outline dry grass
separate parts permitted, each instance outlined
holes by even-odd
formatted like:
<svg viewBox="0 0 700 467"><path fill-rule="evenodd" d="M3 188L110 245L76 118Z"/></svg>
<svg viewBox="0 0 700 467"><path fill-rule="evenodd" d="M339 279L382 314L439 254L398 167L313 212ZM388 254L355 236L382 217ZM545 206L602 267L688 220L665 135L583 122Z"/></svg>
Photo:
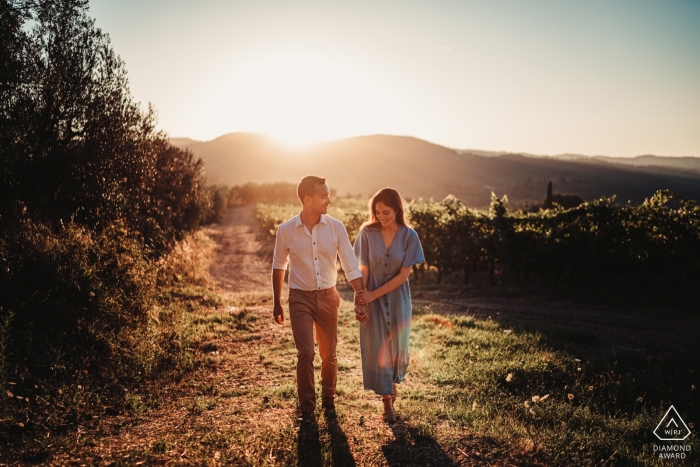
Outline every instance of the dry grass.
<svg viewBox="0 0 700 467"><path fill-rule="evenodd" d="M159 389L157 404L136 405L130 413L105 419L93 430L76 435L76 442L55 454L54 461L58 463L80 462L115 463L119 465L163 464L322 465L467 465L482 458L492 458L492 465L524 465L518 458L529 458L531 446L513 446L507 450L516 455L502 457L504 441L474 435L464 426L436 416L435 405L441 406L440 389L420 376L422 363L419 351L415 355L411 373L402 386L396 408L402 420L392 427L382 421L381 402L377 396L362 389L357 332L349 304L344 302L340 312L339 379L336 417L326 418L319 407L316 424L303 424L297 418L296 393L294 370L296 354L289 325L279 326L270 323L269 297L240 294L237 301L210 308L203 308L192 314L193 345L202 364L178 383L168 384ZM146 401L136 393L135 400Z"/></svg>
<svg viewBox="0 0 700 467"><path fill-rule="evenodd" d="M271 294L255 285L264 279L251 277L251 282L225 283L210 275L210 264L226 253L229 264L253 258L250 247L237 256L221 251L217 238L235 244L237 239L217 231L205 231L179 259L189 265L191 273L164 290L163 320L174 324L191 362L188 369L148 387L124 391L129 411L103 416L53 439L40 460L57 465L249 465L420 466L479 465L502 466L562 465L656 465L651 453L650 431L668 391L691 385L696 373L681 374L677 359L660 353L655 361L635 354L606 356L576 334L473 316L436 314L439 304L415 307L411 339L411 363L396 404L400 421L391 427L383 422L379 397L362 388L358 330L349 302L342 301L339 316L337 415L329 418L319 408L315 422L301 422L297 417L295 374L296 352L288 319L282 327L271 322ZM693 422L696 391L692 390L683 401ZM639 390L659 386L655 395L648 394L642 403L635 403ZM695 452L698 441L694 434L689 440Z"/></svg>
<svg viewBox="0 0 700 467"><path fill-rule="evenodd" d="M339 320L339 378L336 416L328 418L318 409L316 423L301 423L297 416L295 376L296 353L288 319L282 327L271 322L270 294L252 286L253 291L232 291L230 286L220 288L216 279L209 276L210 263L217 260L221 232L206 230L182 244L171 259L170 272L175 278L164 291L167 300L160 313L178 325L178 334L191 354L191 369L172 379L142 390L131 390L124 395L130 410L120 414L102 417L90 426L82 426L47 449L45 458L54 464L175 465L425 465L469 465L488 458L492 465L521 465L536 463L529 447L514 446L509 450L515 457L494 452L494 446L503 447L504 441L476 435L463 426L437 415L433 407L444 405L439 388L422 376L423 352L415 348L410 374L401 386L397 406L400 422L391 427L382 421L382 406L378 396L362 388L358 331L349 302L342 301ZM432 315L425 322L441 330L453 326L449 319ZM316 367L320 370L320 360L317 355Z"/></svg>

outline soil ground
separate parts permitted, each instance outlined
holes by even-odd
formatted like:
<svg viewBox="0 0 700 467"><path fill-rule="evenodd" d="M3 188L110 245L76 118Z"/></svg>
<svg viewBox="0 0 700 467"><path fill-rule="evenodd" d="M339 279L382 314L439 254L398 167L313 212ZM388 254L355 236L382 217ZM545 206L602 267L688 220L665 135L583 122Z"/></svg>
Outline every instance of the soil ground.
<svg viewBox="0 0 700 467"><path fill-rule="evenodd" d="M408 418L391 427L381 421L381 401L373 394L362 389L358 344L347 332L341 333L338 350L339 361L338 418L319 416L318 424L306 427L298 420L295 405L294 365L295 353L288 319L282 327L271 322L270 264L260 256L261 245L255 239L255 208L251 206L229 209L221 223L203 230L202 234L210 239L205 267L211 286L223 299L224 306L204 307L194 312L205 322L216 323L223 315L240 313L242 307L261 324L252 329L213 326L210 331L205 364L176 384L167 385L158 396L158 403L138 416L127 414L106 417L93 428L77 431L74 444L52 455L52 465L114 464L119 465L216 465L226 463L246 465L302 464L306 465L543 465L527 446L509 446L510 455L487 457L496 441L458 428L451 435L460 442L444 446L426 437L414 436L418 427ZM602 351L637 352L639 343L653 339L667 346L692 345L679 339L679 335L698 336L699 320L686 317L633 316L616 310L526 298L482 298L423 291L414 295L416 305L440 313L460 313L529 325L568 328L595 336L591 344ZM402 391L432 391L430 382L420 378L421 356L414 356ZM343 290L344 300L351 300L351 291ZM275 437L290 443L275 445ZM354 326L351 320L340 325Z"/></svg>

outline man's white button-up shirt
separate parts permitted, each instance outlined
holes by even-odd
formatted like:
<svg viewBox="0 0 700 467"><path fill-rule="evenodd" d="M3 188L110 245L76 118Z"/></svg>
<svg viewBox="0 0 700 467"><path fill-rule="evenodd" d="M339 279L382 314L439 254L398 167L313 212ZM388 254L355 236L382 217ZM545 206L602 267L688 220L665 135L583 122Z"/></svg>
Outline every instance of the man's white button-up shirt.
<svg viewBox="0 0 700 467"><path fill-rule="evenodd" d="M322 213L320 222L309 232L302 222L300 214L278 226L273 260L273 269L286 269L289 262L290 266L288 283L290 288L307 291L327 289L336 285L337 281L337 272L336 259L340 256L340 261L348 281L362 277L355 254L350 244L347 232L342 222Z"/></svg>

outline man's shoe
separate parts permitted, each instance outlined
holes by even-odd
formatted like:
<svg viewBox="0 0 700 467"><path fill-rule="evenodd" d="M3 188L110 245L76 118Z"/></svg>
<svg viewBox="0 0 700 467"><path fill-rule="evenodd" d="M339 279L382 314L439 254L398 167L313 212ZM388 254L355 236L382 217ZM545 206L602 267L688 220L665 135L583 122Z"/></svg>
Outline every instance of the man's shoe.
<svg viewBox="0 0 700 467"><path fill-rule="evenodd" d="M322 408L327 409L335 409L334 398L335 397L323 397L322 404Z"/></svg>
<svg viewBox="0 0 700 467"><path fill-rule="evenodd" d="M298 413L298 420L304 422L315 421L315 411L306 409L308 410L300 410Z"/></svg>

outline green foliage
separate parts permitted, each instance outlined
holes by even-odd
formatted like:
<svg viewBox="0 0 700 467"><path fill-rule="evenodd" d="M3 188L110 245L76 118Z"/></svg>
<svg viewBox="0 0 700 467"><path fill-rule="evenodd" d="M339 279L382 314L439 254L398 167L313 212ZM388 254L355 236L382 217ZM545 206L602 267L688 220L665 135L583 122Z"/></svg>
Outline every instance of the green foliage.
<svg viewBox="0 0 700 467"><path fill-rule="evenodd" d="M11 330L10 328L13 317L13 312L2 313L2 308L0 308L0 393L0 400L5 400L5 389L7 385L9 372L9 355L10 351L9 346L10 334Z"/></svg>
<svg viewBox="0 0 700 467"><path fill-rule="evenodd" d="M122 329L132 328L145 323L154 304L155 265L144 257L142 245L130 236L123 225L116 224L99 234L72 222L55 233L45 225L23 218L20 225L11 230L3 232L4 241L0 249L0 300L5 309L14 311L13 325L15 337L10 344L14 362L36 376L64 379L71 370L71 362L91 362L93 370L99 370L105 377L114 375L115 365L123 356L116 338Z"/></svg>
<svg viewBox="0 0 700 467"><path fill-rule="evenodd" d="M228 196L230 192L229 188L227 186L211 185L205 188L205 205L203 206L201 214L202 224L209 224L221 221L225 210L228 206Z"/></svg>
<svg viewBox="0 0 700 467"><path fill-rule="evenodd" d="M264 203L283 203L294 204L299 202L297 194L297 185L287 182L265 183L261 184L249 182L245 184L231 187L228 196L228 202L232 205Z"/></svg>
<svg viewBox="0 0 700 467"><path fill-rule="evenodd" d="M554 193L551 198L551 206L558 205L566 209L577 207L585 202L580 196L576 194L562 193Z"/></svg>
<svg viewBox="0 0 700 467"><path fill-rule="evenodd" d="M415 319L411 338L414 349L422 357L420 373L437 387L445 404L426 404L422 394L411 394L412 398L418 400L439 419L445 418L473 432L490 434L500 439L530 440L552 465L601 465L607 461L612 465L656 465L650 444L654 438L651 432L671 403L681 408L684 420L696 421L700 414L697 393L694 389L698 367L695 351L680 359L675 354L634 352L620 354L605 352L607 345L597 340L595 335L577 336L570 329L533 328L468 317L450 317L451 326L436 326L447 321L443 316L427 314ZM686 441L696 451L699 440L693 436Z"/></svg>
<svg viewBox="0 0 700 467"><path fill-rule="evenodd" d="M571 209L556 208L533 213L509 213L505 199L493 196L489 215L468 209L452 196L440 202L416 202L409 205L410 219L422 241L428 265L435 267L440 275L462 269L467 280L471 272L486 271L495 283L497 275L503 281L509 278L516 283L525 284L529 281L550 282L556 285L567 282L594 289L606 288L627 291L625 296L654 298L655 290L659 297L688 297L692 284L700 278L700 208L694 201L686 201L667 191L659 191L640 206L615 206L612 199L603 199L583 204ZM671 200L676 202L676 208L669 205Z"/></svg>
<svg viewBox="0 0 700 467"><path fill-rule="evenodd" d="M301 209L298 199L295 203L256 203L256 212L259 228L259 235L260 239L274 242L274 238L278 225L290 219L299 213ZM334 199L328 209L328 214L342 221L346 228L351 242L353 242L359 232L359 228L368 218L366 201L358 198L341 198Z"/></svg>
<svg viewBox="0 0 700 467"><path fill-rule="evenodd" d="M3 331L2 354L5 371L3 378L11 379L21 389L35 389L43 380L47 398L76 377L77 367L103 390L140 381L177 356L177 343L170 344L152 324L158 319L156 289L157 269L176 241L198 228L209 207L218 214L225 196L204 191L201 162L191 152L171 146L166 135L156 130L155 111L151 108L144 112L130 95L124 64L112 49L109 38L88 15L86 0L0 1L0 247L0 323L12 322L11 340ZM96 400L94 393L74 387L63 396Z"/></svg>
<svg viewBox="0 0 700 467"><path fill-rule="evenodd" d="M164 254L181 232L195 229L200 221L199 210L202 203L201 162L194 160L192 153L170 146L166 136L155 129L155 112L151 107L145 114L130 97L124 64L111 48L108 36L98 28L87 14L87 2L79 0L52 0L41 2L17 1L3 3L3 53L4 64L0 90L0 192L4 193L0 201L0 224L7 221L19 207L37 219L55 227L72 220L100 232L117 220L125 222L130 231L141 236L154 255Z"/></svg>

